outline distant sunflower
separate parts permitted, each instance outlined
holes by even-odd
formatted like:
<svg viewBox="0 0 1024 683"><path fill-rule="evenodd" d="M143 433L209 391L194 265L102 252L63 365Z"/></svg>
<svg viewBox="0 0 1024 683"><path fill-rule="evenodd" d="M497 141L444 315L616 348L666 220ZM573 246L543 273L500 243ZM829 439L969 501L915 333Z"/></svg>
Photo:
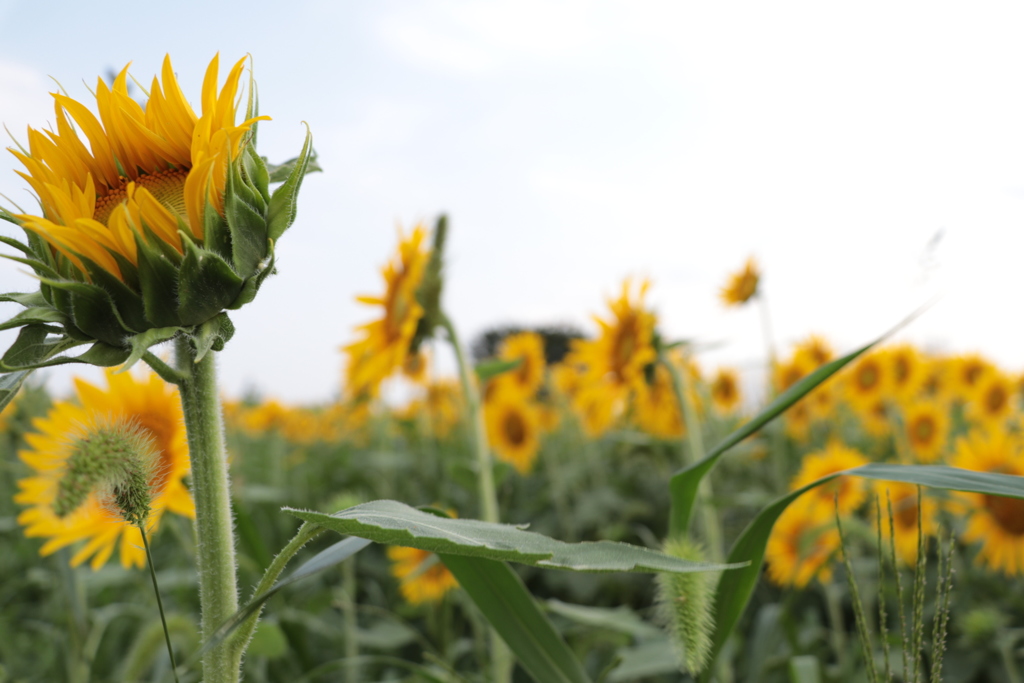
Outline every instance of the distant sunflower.
<svg viewBox="0 0 1024 683"><path fill-rule="evenodd" d="M445 565L439 560L435 554L428 551L409 547L392 546L387 549L388 558L392 561L391 573L399 582L399 589L404 599L412 605L437 602L441 600L447 592L458 586L458 582Z"/></svg>
<svg viewBox="0 0 1024 683"><path fill-rule="evenodd" d="M951 364L952 368L953 386L957 398L962 401L967 401L985 376L995 371L995 366L979 354L965 354L952 359Z"/></svg>
<svg viewBox="0 0 1024 683"><path fill-rule="evenodd" d="M967 414L969 418L986 427L996 429L1002 427L1014 412L1015 387L1011 379L1001 372L993 370L984 374L977 382L974 389L969 395L967 405Z"/></svg>
<svg viewBox="0 0 1024 683"><path fill-rule="evenodd" d="M867 458L857 451L833 441L822 451L810 453L804 456L800 469L791 484L791 490L796 490L825 476L867 464ZM832 515L836 504L841 515L847 515L859 508L866 498L867 493L863 482L855 477L842 476L826 484L814 488L803 496L813 508L810 512L817 511L824 519Z"/></svg>
<svg viewBox="0 0 1024 683"><path fill-rule="evenodd" d="M877 481L872 485L879 499L881 514L881 527L883 539L888 543L891 531L895 531L895 544L897 556L907 565L913 565L917 562L918 539L918 524L925 539L935 535L938 530L938 503L923 489L920 510L918 506L918 486L901 482ZM889 523L888 508L890 501L892 506L892 530Z"/></svg>
<svg viewBox="0 0 1024 683"><path fill-rule="evenodd" d="M741 306L757 294L760 277L760 273L755 259L751 256L740 271L730 275L728 281L720 290L719 297L724 306Z"/></svg>
<svg viewBox="0 0 1024 683"><path fill-rule="evenodd" d="M34 471L34 475L20 480L14 502L30 507L19 514L18 522L25 527L26 536L47 538L39 553L45 556L79 541L88 541L72 556L71 565L77 566L91 557L90 565L96 570L106 563L120 539L120 560L123 567L144 566L145 558L140 531L124 521L93 492L76 510L61 518L54 509L60 483L75 441L105 422L117 420L134 424L152 440L158 458L150 484L153 497L147 527L154 532L165 509L192 518L195 514L191 495L182 480L189 474L189 458L181 406L177 391L153 374L141 380L128 373L115 374L109 369L106 374L109 389L103 389L78 378L75 382L78 402L56 402L47 415L32 421L35 431L24 436L29 448L19 453L19 457Z"/></svg>
<svg viewBox="0 0 1024 683"><path fill-rule="evenodd" d="M884 396L879 396L869 404L861 406L858 415L861 425L866 432L874 437L883 438L889 437L892 433L892 423L890 419L890 407Z"/></svg>
<svg viewBox="0 0 1024 683"><path fill-rule="evenodd" d="M508 361L520 360L518 367L495 378L494 382L525 397L533 397L544 382L545 367L544 340L540 335L532 332L526 332L508 336L502 341L499 353L499 359Z"/></svg>
<svg viewBox="0 0 1024 683"><path fill-rule="evenodd" d="M922 375L922 380L920 386L920 392L925 396L931 399L946 402L950 401L954 397L955 389L953 361L944 357L933 357L925 360Z"/></svg>
<svg viewBox="0 0 1024 683"><path fill-rule="evenodd" d="M833 348L826 338L822 336L812 334L797 345L794 356L799 359L806 358L808 363L812 368L816 368L834 359L835 353Z"/></svg>
<svg viewBox="0 0 1024 683"><path fill-rule="evenodd" d="M417 291L423 279L430 252L424 245L427 232L423 225L416 225L408 237L401 236L397 256L381 270L386 284L383 296L357 296L357 302L382 307L382 317L356 328L363 335L361 339L343 348L348 360L346 368L347 378L346 391L352 396L376 396L383 381L404 365L419 321L424 310L417 300Z"/></svg>
<svg viewBox="0 0 1024 683"><path fill-rule="evenodd" d="M805 502L806 494L786 508L775 523L766 547L765 556L769 578L778 585L803 588L816 576L825 584L831 579L831 569L827 564L840 547L839 534L831 517L823 518L813 505Z"/></svg>
<svg viewBox="0 0 1024 683"><path fill-rule="evenodd" d="M782 415L783 423L786 428L786 436L801 443L806 443L811 435L811 424L814 420L810 402L805 398L790 406Z"/></svg>
<svg viewBox="0 0 1024 683"><path fill-rule="evenodd" d="M886 396L889 385L887 374L887 365L883 356L876 352L860 356L844 375L845 398L855 410L864 411L873 409L878 400Z"/></svg>
<svg viewBox="0 0 1024 683"><path fill-rule="evenodd" d="M429 360L426 351L421 349L415 353L408 353L402 366L402 373L404 377L417 384L426 384L428 380L429 368Z"/></svg>
<svg viewBox="0 0 1024 683"><path fill-rule="evenodd" d="M897 399L906 400L916 394L924 378L925 364L920 352L910 344L900 344L888 348L881 352L887 366L886 374L890 379L888 388Z"/></svg>
<svg viewBox="0 0 1024 683"><path fill-rule="evenodd" d="M923 463L934 463L940 459L948 437L950 422L947 407L935 401L916 401L904 409L903 413L905 434L910 449L916 460Z"/></svg>
<svg viewBox="0 0 1024 683"><path fill-rule="evenodd" d="M721 414L729 414L735 411L742 401L739 382L739 376L736 370L722 367L718 369L711 382L710 391L713 405Z"/></svg>
<svg viewBox="0 0 1024 683"><path fill-rule="evenodd" d="M976 493L959 493L960 497L968 503L966 508L970 515L962 539L967 543L980 542L982 545L976 561L1011 576L1024 574L1024 500ZM1024 442L1021 435L998 430L986 433L975 431L958 440L953 466L968 470L1024 476Z"/></svg>
<svg viewBox="0 0 1024 683"><path fill-rule="evenodd" d="M685 435L685 423L672 383L669 371L659 363L654 370L652 381L642 383L634 395L633 415L638 427L649 434L662 438L671 438Z"/></svg>
<svg viewBox="0 0 1024 683"><path fill-rule="evenodd" d="M517 396L499 392L494 395L493 399L485 403L484 410L488 439L498 458L513 465L520 474L526 474L531 470L539 450L540 417L536 407L530 402Z"/></svg>

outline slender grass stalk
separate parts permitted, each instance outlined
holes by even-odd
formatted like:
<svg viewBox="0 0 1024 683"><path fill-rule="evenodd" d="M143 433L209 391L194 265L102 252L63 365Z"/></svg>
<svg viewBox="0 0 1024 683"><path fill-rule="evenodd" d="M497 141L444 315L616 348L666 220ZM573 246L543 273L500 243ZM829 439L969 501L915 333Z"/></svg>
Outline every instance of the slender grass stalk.
<svg viewBox="0 0 1024 683"><path fill-rule="evenodd" d="M887 504L890 533L890 549L896 582L897 594L897 604L899 615L902 648L903 670L903 680L908 683L912 680L910 676L910 645L905 614L902 581L897 564L895 541L894 517L890 492L887 488Z"/></svg>
<svg viewBox="0 0 1024 683"><path fill-rule="evenodd" d="M195 362L195 353L187 339L180 337L176 340L176 369L184 377L179 384L191 464L191 483L196 512L197 564L201 611L200 627L202 640L207 641L221 624L238 610L238 598L234 536L229 484L229 477L215 364L215 352L209 351L200 362ZM238 641L225 641L210 649L202 658L203 683L238 683L243 645Z"/></svg>
<svg viewBox="0 0 1024 683"><path fill-rule="evenodd" d="M884 657L884 683L891 683L893 677L890 659L890 647L888 635L888 622L885 601L884 587L885 579L885 557L883 541L881 508L880 498L877 494L875 498L877 533L878 572L878 629ZM899 569L894 564L893 569L895 574Z"/></svg>
<svg viewBox="0 0 1024 683"><path fill-rule="evenodd" d="M476 460L480 503L484 521L495 523L500 522L493 472L493 464L487 439L480 397L471 375L472 371L453 324L446 314L441 314L441 322L455 353L461 386L469 414L469 422ZM496 630L491 626L490 631L491 649L492 683L510 683L514 662L511 652Z"/></svg>
<svg viewBox="0 0 1024 683"><path fill-rule="evenodd" d="M831 582L822 584L822 589L825 600L825 604L832 650L836 657L839 670L845 675L849 673L850 661L840 592L837 584Z"/></svg>
<svg viewBox="0 0 1024 683"><path fill-rule="evenodd" d="M940 536L938 552L939 566L937 574L937 586L935 612L933 620L932 643L932 665L930 679L931 683L939 683L941 679L941 673L946 644L953 573L952 565L954 541L951 531L948 540L946 551L943 555Z"/></svg>
<svg viewBox="0 0 1024 683"><path fill-rule="evenodd" d="M681 452L685 453L688 445L690 456L689 461L684 457L685 464L689 465L700 461L705 454L700 422L692 398L685 367L682 372L663 351L659 356L659 361L669 373L674 394L685 425L685 436L680 445ZM713 562L721 562L724 556L722 534L717 512L711 500L713 493L709 477L704 476L698 490L698 504L704 542L708 552L709 560Z"/></svg>
<svg viewBox="0 0 1024 683"><path fill-rule="evenodd" d="M836 523L840 538L840 547L849 585L856 623L860 637L861 645L867 671L867 676L870 683L878 683L879 679L872 652L870 630L866 621L863 604L859 593L859 589L853 572L853 568L846 549L846 539L843 532L841 520L838 509L838 497L836 497L836 510L835 515Z"/></svg>
<svg viewBox="0 0 1024 683"><path fill-rule="evenodd" d="M918 484L917 491L917 507L919 519L917 527L917 561L915 566L912 621L912 681L918 683L923 675L923 665L921 652L923 647L924 629L923 611L925 598L926 571L926 561L924 543L923 526L920 522L920 514L922 499L922 488Z"/></svg>
<svg viewBox="0 0 1024 683"><path fill-rule="evenodd" d="M344 647L345 660L344 675L344 683L358 683L360 675L357 611L356 601L357 596L356 557L353 556L342 564L342 592L344 596L343 615Z"/></svg>
<svg viewBox="0 0 1024 683"><path fill-rule="evenodd" d="M159 589L147 535L145 531L144 526L140 524L138 527L142 538L154 591L156 598L167 649L175 683L178 683L177 666L175 659L165 616L161 595Z"/></svg>

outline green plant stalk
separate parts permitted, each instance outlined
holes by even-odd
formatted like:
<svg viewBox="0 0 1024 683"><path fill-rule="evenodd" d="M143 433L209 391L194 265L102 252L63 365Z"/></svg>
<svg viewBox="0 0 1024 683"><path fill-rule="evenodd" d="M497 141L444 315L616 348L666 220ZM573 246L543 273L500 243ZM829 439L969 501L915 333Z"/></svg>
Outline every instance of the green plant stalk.
<svg viewBox="0 0 1024 683"><path fill-rule="evenodd" d="M294 536L286 545L273 559L252 594L252 598L262 595L272 588L291 559L310 541L325 531L323 527L304 522ZM255 631L262 611L262 607L242 622L232 639L239 650L244 652Z"/></svg>
<svg viewBox="0 0 1024 683"><path fill-rule="evenodd" d="M705 454L700 424L688 384L685 371L681 371L663 352L658 359L669 372L675 397L684 419L686 436L681 443L681 451L685 454L688 441L690 457L688 462L683 462L686 467L702 460ZM708 557L711 562L721 562L724 556L722 534L717 514L711 499L713 494L710 479L704 476L698 490L698 507L702 526L703 540L707 547Z"/></svg>
<svg viewBox="0 0 1024 683"><path fill-rule="evenodd" d="M344 678L345 683L358 683L360 675L357 612L356 598L357 594L356 557L352 557L342 564L342 591L344 596L343 611L344 648L345 659Z"/></svg>
<svg viewBox="0 0 1024 683"><path fill-rule="evenodd" d="M163 606L151 553L144 525L140 524L138 528L142 537L147 560L147 564L150 571L150 575L156 598L168 654L175 683L178 683L177 667Z"/></svg>
<svg viewBox="0 0 1024 683"><path fill-rule="evenodd" d="M469 413L469 424L477 464L479 495L483 519L487 522L498 523L499 518L497 497L493 473L493 465L487 440L482 407L479 394L471 376L472 371L453 324L446 314L441 314L441 322L455 353L461 387ZM510 683L513 663L511 652L492 625L490 632L491 636L492 676L493 683Z"/></svg>
<svg viewBox="0 0 1024 683"><path fill-rule="evenodd" d="M185 378L179 384L191 464L191 483L196 512L197 564L201 613L200 628L202 641L209 639L220 625L238 610L238 597L234 537L230 495L228 467L214 359L215 353L211 351L198 363L194 362L194 352L187 338L179 337L176 341L176 366ZM202 658L203 683L238 683L243 649L236 641L225 641L212 648Z"/></svg>

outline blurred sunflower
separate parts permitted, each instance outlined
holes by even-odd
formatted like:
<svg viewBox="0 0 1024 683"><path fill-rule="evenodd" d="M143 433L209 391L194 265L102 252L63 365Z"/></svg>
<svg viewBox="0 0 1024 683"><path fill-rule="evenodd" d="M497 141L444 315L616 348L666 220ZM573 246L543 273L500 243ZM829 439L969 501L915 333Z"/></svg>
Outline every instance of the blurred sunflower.
<svg viewBox="0 0 1024 683"><path fill-rule="evenodd" d="M927 491L922 491L920 510L918 506L918 489L915 485L899 482L875 481L872 486L878 497L882 516L881 523L882 537L887 544L891 535L895 532L894 543L898 557L906 564L912 566L917 562L918 539L918 524L925 539L935 535L938 530L938 503L927 495ZM892 530L889 523L888 508L890 501L892 508Z"/></svg>
<svg viewBox="0 0 1024 683"><path fill-rule="evenodd" d="M806 359L808 365L812 368L816 368L832 360L835 355L834 350L828 340L822 336L812 334L801 342L797 344L794 355L796 358L801 360Z"/></svg>
<svg viewBox="0 0 1024 683"><path fill-rule="evenodd" d="M760 273L755 259L751 256L740 271L730 275L725 285L720 289L719 297L724 306L741 306L757 294L760 277Z"/></svg>
<svg viewBox="0 0 1024 683"><path fill-rule="evenodd" d="M899 400L905 400L913 396L917 393L924 378L925 364L920 352L910 344L900 344L884 349L881 353L887 367L886 375L890 378L888 390Z"/></svg>
<svg viewBox="0 0 1024 683"><path fill-rule="evenodd" d="M507 336L500 345L499 358L506 361L520 360L519 367L502 374L491 381L503 389L511 390L525 397L533 397L544 382L545 367L544 341L541 335L531 332L525 332Z"/></svg>
<svg viewBox="0 0 1024 683"><path fill-rule="evenodd" d="M428 232L422 224L417 224L407 238L400 235L397 256L381 270L386 284L383 296L357 296L357 302L382 308L382 317L356 328L363 338L341 349L347 356L346 375L346 392L351 396L376 396L382 382L405 363L418 323L424 312L417 300L417 291L422 281L429 258L429 250L423 245Z"/></svg>
<svg viewBox="0 0 1024 683"><path fill-rule="evenodd" d="M867 493L863 481L855 477L841 476L828 483L817 487L806 493L801 499L808 501L810 513L817 512L825 519L832 515L837 504L840 515L847 515L859 508L866 498ZM790 489L795 490L831 474L867 464L867 458L860 453L837 442L832 442L823 451L813 452L804 456L800 469L792 481Z"/></svg>
<svg viewBox="0 0 1024 683"><path fill-rule="evenodd" d="M1014 385L1010 378L1003 373L994 369L985 373L977 382L967 401L966 410L969 418L987 428L997 429L1004 425L1014 412Z"/></svg>
<svg viewBox="0 0 1024 683"><path fill-rule="evenodd" d="M195 514L191 496L183 481L189 473L189 458L179 393L153 374L141 380L126 372L119 374L107 370L108 389L103 389L77 378L75 383L78 402L57 402L46 416L32 421L36 431L25 436L29 448L20 452L19 457L34 471L34 475L19 480L15 502L29 507L18 515L18 522L25 527L26 536L48 538L40 550L43 557L78 541L87 541L72 557L71 564L77 566L91 557L90 567L97 569L106 563L120 539L120 560L123 567L144 566L145 555L139 530L124 521L94 492L75 510L63 517L57 515L54 508L61 480L73 451L74 442L103 424L116 421L132 424L152 440L158 460L149 483L153 495L147 528L154 532L165 509L193 519Z"/></svg>
<svg viewBox="0 0 1024 683"><path fill-rule="evenodd" d="M425 350L421 349L418 352L408 353L402 366L402 373L404 377L417 384L426 384L428 380L429 360Z"/></svg>
<svg viewBox="0 0 1024 683"><path fill-rule="evenodd" d="M387 549L387 556L392 562L391 573L399 582L399 589L404 599L413 605L440 601L447 592L458 586L458 582L445 565L439 560L435 554L428 551L409 547L392 546Z"/></svg>
<svg viewBox="0 0 1024 683"><path fill-rule="evenodd" d="M947 407L936 401L919 400L908 405L903 412L904 428L908 446L916 460L923 463L934 463L940 459L948 437L950 422Z"/></svg>
<svg viewBox="0 0 1024 683"><path fill-rule="evenodd" d="M721 414L729 414L735 411L742 401L739 382L739 375L735 369L722 367L718 369L710 384L710 391L712 403Z"/></svg>
<svg viewBox="0 0 1024 683"><path fill-rule="evenodd" d="M978 354L965 354L952 359L951 364L952 369L953 387L957 398L962 401L967 401L983 378L990 373L995 371L995 366L986 359Z"/></svg>
<svg viewBox="0 0 1024 683"><path fill-rule="evenodd" d="M682 436L685 432L685 424L672 383L669 371L659 363L654 370L652 381L642 383L634 394L633 415L638 427L647 433L660 438L670 438Z"/></svg>
<svg viewBox="0 0 1024 683"><path fill-rule="evenodd" d="M1012 576L1024 574L1024 500L976 493L959 493L959 497L967 503L965 507L969 516L966 529L961 538L967 543L981 542L982 546L975 561ZM973 431L957 441L956 454L951 465L968 470L1024 476L1024 438L1019 434L998 430L989 432Z"/></svg>
<svg viewBox="0 0 1024 683"><path fill-rule="evenodd" d="M844 394L846 399L853 408L859 412L867 412L875 409L875 405L879 400L887 395L889 384L886 373L887 367L883 356L876 352L860 356L843 376L844 382Z"/></svg>
<svg viewBox="0 0 1024 683"><path fill-rule="evenodd" d="M945 402L952 400L954 392L954 370L950 359L943 357L933 357L925 360L920 388L920 392L925 396L934 400Z"/></svg>
<svg viewBox="0 0 1024 683"><path fill-rule="evenodd" d="M803 588L816 576L825 584L831 579L831 569L827 564L840 547L840 538L832 518L823 518L806 499L806 494L786 509L776 521L765 550L768 577L777 585Z"/></svg>
<svg viewBox="0 0 1024 683"><path fill-rule="evenodd" d="M488 439L499 460L512 464L520 474L526 474L531 470L540 446L540 417L536 408L531 402L514 394L498 392L483 405Z"/></svg>

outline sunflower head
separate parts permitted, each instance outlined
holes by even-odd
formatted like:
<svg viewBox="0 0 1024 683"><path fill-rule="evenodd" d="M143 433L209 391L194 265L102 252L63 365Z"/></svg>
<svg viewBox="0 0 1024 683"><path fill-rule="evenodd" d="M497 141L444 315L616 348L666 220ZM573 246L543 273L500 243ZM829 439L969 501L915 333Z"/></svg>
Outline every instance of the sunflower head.
<svg viewBox="0 0 1024 683"><path fill-rule="evenodd" d="M725 306L741 306L757 294L760 277L759 268L754 258L750 257L740 271L730 275L728 281L721 289L719 293L720 299Z"/></svg>
<svg viewBox="0 0 1024 683"><path fill-rule="evenodd" d="M3 325L23 327L22 337L0 361L3 370L10 371L50 364L59 352L90 341L95 345L76 360L107 366L123 363L134 350L139 357L149 345L180 334L188 335L202 352L225 342L232 331L223 312L247 304L274 269L273 246L294 220L297 193L305 173L315 168L309 134L300 155L283 166L270 166L255 152L256 128L259 120L252 83L243 120L237 121L245 58L235 63L219 87L217 56L206 70L198 113L186 100L167 56L142 105L129 96L127 66L108 86L101 78L96 85L94 110L66 95L54 92L55 124L48 130L28 129L27 145L10 150L24 168L19 172L39 200L39 212L2 212L2 217L25 230L27 241L3 240L23 253L11 258L32 268L41 284L38 292L7 296L27 309ZM274 182L283 183L272 193L269 188Z"/></svg>

